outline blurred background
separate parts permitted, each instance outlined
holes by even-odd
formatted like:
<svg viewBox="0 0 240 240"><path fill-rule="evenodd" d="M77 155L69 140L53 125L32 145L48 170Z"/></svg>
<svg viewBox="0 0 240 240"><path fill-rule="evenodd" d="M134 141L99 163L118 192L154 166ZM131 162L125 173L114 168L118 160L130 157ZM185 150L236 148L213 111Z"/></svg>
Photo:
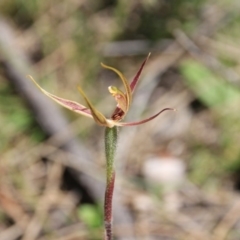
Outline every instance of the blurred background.
<svg viewBox="0 0 240 240"><path fill-rule="evenodd" d="M151 115L166 107L176 108L178 112L166 112L150 122L140 126L120 128L119 151L116 158L117 178L114 200L114 231L116 239L206 240L238 240L240 235L240 152L239 117L240 95L240 33L239 0L173 0L169 1L159 0L64 0L60 1L34 0L30 1L16 0L1 0L0 5L0 214L0 240L46 240L102 239L103 233L102 205L105 185L104 128L97 126L93 121L62 108L48 99L25 76L31 74L42 87L58 96L85 104L75 86L81 86L97 108L107 116L111 115L116 103L107 90L108 85L122 86L116 74L100 67L100 61L119 69L130 81L150 51L151 56L145 67L135 94L133 104L125 121L136 121Z"/></svg>

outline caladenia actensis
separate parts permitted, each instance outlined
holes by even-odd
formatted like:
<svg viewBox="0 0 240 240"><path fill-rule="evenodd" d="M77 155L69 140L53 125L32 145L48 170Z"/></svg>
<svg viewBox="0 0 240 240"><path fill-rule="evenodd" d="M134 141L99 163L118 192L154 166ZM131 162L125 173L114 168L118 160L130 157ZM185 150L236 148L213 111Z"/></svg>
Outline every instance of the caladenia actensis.
<svg viewBox="0 0 240 240"><path fill-rule="evenodd" d="M104 68L114 71L120 78L123 84L124 88L124 92L114 86L109 86L108 89L110 93L115 99L117 103L116 107L110 118L106 118L103 114L96 109L80 87L77 88L85 101L87 106L85 106L76 102L58 97L46 91L38 85L38 84L30 75L29 77L42 92L56 102L64 107L69 109L77 113L93 119L98 125L106 127L105 132L105 143L106 165L106 186L104 206L105 237L105 240L111 240L113 235L112 230L112 201L114 189L115 176L114 161L117 145L118 131L118 127L139 125L147 122L155 118L163 112L167 110L175 110L172 108L165 108L160 111L154 115L145 119L139 121L133 122L122 122L128 111L131 105L132 99L132 95L135 89L144 66L150 55L150 53L141 66L131 83L129 83L122 73L116 69L107 65L101 64Z"/></svg>

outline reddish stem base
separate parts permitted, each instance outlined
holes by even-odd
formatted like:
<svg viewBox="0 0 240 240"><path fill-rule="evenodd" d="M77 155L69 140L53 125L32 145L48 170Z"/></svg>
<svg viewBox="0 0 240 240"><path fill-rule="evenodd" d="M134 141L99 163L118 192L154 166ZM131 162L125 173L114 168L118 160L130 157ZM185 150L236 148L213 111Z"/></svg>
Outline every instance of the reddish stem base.
<svg viewBox="0 0 240 240"><path fill-rule="evenodd" d="M114 188L115 178L115 173L114 171L110 180L107 184L105 194L104 212L105 232L105 240L112 240L112 201Z"/></svg>

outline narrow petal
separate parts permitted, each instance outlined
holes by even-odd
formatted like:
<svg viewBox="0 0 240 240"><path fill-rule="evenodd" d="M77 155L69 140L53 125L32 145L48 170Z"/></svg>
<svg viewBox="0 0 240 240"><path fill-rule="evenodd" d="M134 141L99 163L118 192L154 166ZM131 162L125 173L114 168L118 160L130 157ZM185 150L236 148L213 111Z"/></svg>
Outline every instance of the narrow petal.
<svg viewBox="0 0 240 240"><path fill-rule="evenodd" d="M114 68L106 65L102 63L101 62L101 66L105 68L113 71L119 76L123 83L126 93L127 107L126 112L128 111L132 100L132 95L130 86L127 80L121 72Z"/></svg>
<svg viewBox="0 0 240 240"><path fill-rule="evenodd" d="M132 93L133 93L137 84L142 71L144 67L144 66L149 58L151 53L149 53L146 59L145 59L137 73L133 79L130 85L130 86Z"/></svg>
<svg viewBox="0 0 240 240"><path fill-rule="evenodd" d="M116 122L115 125L118 126L133 126L142 124L150 121L158 116L165 111L170 110L176 111L175 109L171 108L166 108L162 110L156 114L146 119L140 121L134 122Z"/></svg>
<svg viewBox="0 0 240 240"><path fill-rule="evenodd" d="M101 126L113 127L111 126L110 126L108 121L103 114L98 111L92 104L85 94L83 90L78 86L78 89L80 93L84 99L86 101L87 105L91 111L92 115L93 119L94 117L95 122Z"/></svg>
<svg viewBox="0 0 240 240"><path fill-rule="evenodd" d="M85 116L92 118L92 115L90 110L83 105L80 104L74 101L69 100L58 97L48 92L42 88L40 86L33 78L32 76L28 75L28 77L43 93L50 98L62 106L73 111Z"/></svg>

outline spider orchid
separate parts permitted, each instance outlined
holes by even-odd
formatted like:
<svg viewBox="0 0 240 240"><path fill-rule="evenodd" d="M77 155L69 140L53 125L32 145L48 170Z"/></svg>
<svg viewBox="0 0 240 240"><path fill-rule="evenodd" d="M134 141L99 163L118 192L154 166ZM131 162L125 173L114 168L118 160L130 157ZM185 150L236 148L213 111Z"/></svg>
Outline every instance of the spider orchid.
<svg viewBox="0 0 240 240"><path fill-rule="evenodd" d="M132 100L132 95L135 89L144 66L149 57L150 53L142 64L140 68L130 84L121 72L112 67L102 64L101 65L105 68L110 70L116 73L120 78L123 84L124 88L124 92L114 86L110 86L108 89L111 95L116 99L117 105L110 119L107 118L95 108L83 91L82 88L78 87L80 93L86 102L87 108L83 105L76 102L58 97L48 92L39 86L39 85L30 75L29 77L43 93L59 104L75 112L90 118L94 119L98 125L106 127L105 132L105 144L106 166L106 186L104 208L105 240L112 240L112 201L114 188L115 176L115 170L114 166L116 147L117 147L118 131L118 126L130 126L142 124L151 120L157 117L158 115L167 110L175 110L171 108L164 108L159 112L152 116L143 120L135 122L121 122L129 110Z"/></svg>
<svg viewBox="0 0 240 240"><path fill-rule="evenodd" d="M41 88L39 84L34 80L32 76L28 76L43 93L50 98L56 102L64 107L84 116L91 118L93 118L98 125L107 127L111 128L115 126L132 126L142 124L151 120L155 118L163 112L167 110L175 110L171 108L164 108L159 112L152 116L143 120L134 122L121 122L127 113L131 105L132 99L132 95L138 82L140 76L145 64L149 58L150 54L148 56L142 64L140 68L130 84L128 82L124 75L121 72L114 68L101 63L102 67L111 70L117 74L120 78L122 82L124 87L125 93L116 87L114 86L109 86L108 89L111 95L116 99L117 105L110 119L107 118L100 112L95 108L84 92L81 87L78 86L78 90L86 102L87 107L77 102L61 98L52 94Z"/></svg>

